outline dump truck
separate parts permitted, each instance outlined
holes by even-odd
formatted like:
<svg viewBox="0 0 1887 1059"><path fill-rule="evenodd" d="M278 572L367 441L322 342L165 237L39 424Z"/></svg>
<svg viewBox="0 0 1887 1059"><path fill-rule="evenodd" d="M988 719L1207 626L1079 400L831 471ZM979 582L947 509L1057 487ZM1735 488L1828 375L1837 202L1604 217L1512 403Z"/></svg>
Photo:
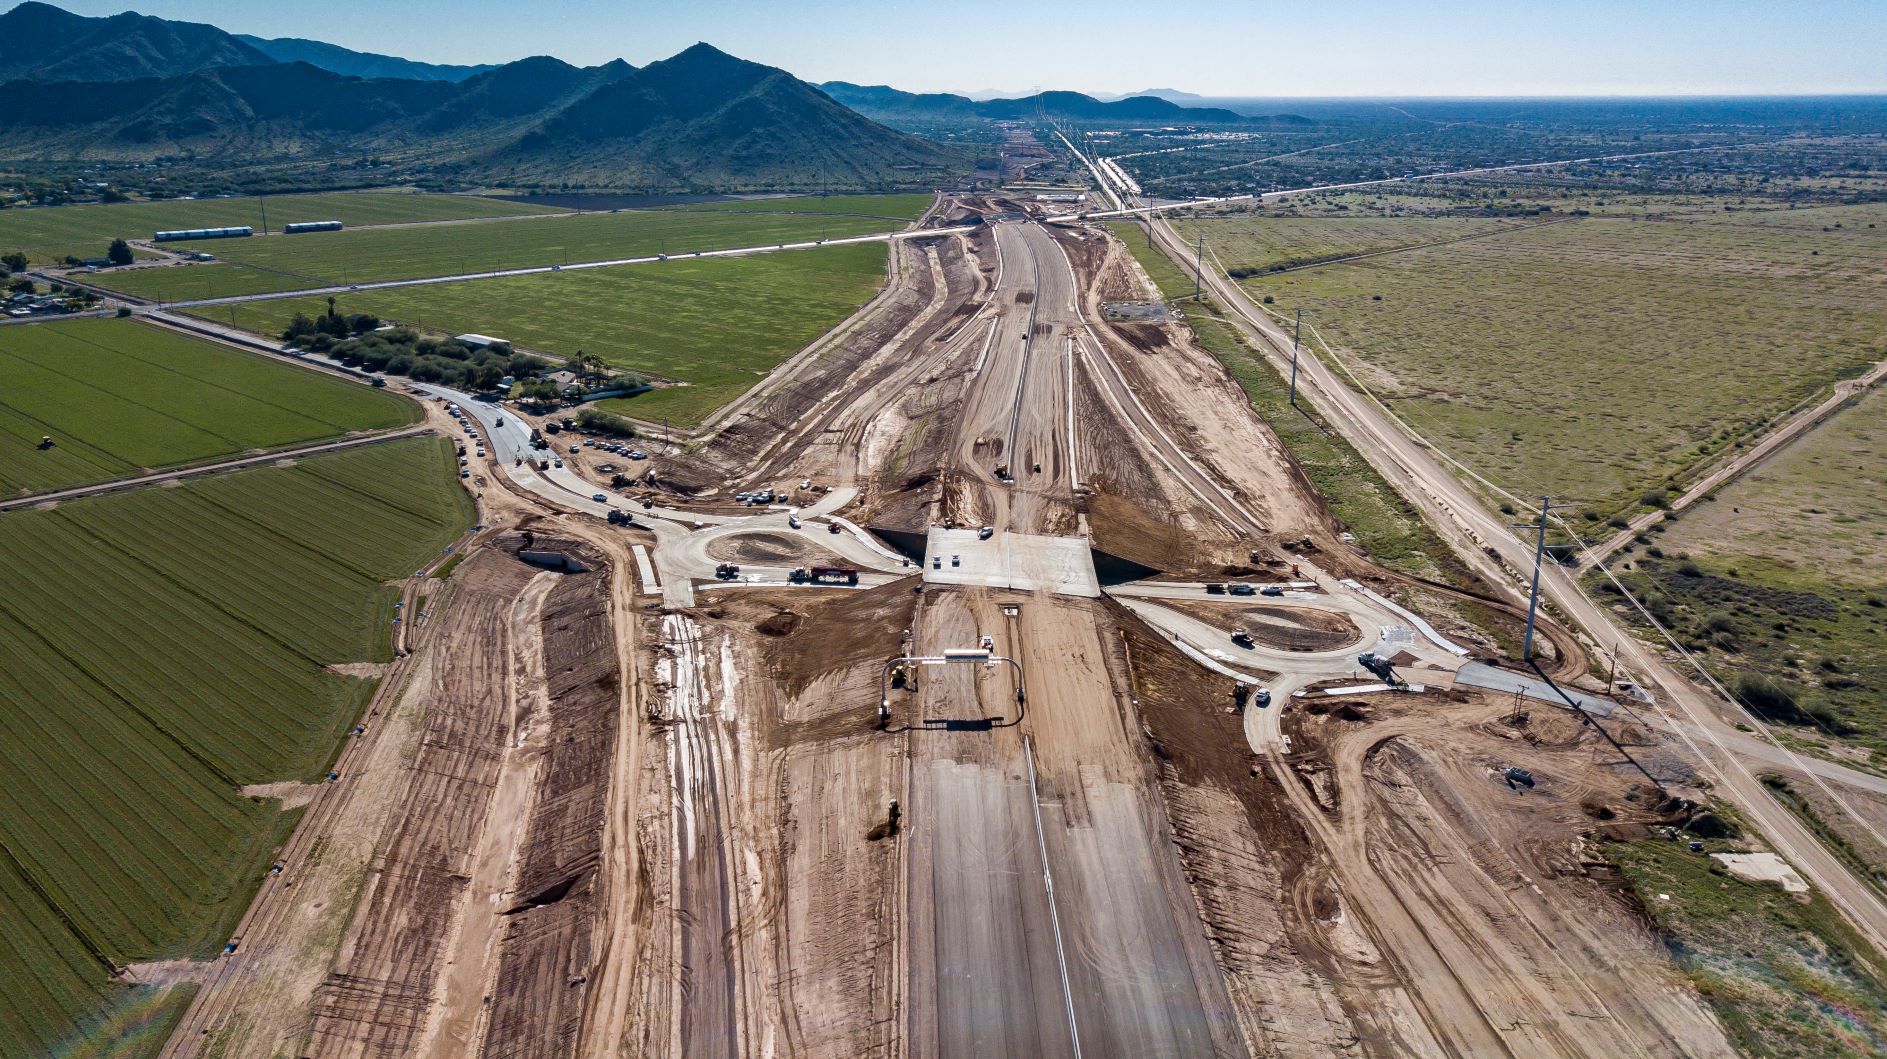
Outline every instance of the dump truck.
<svg viewBox="0 0 1887 1059"><path fill-rule="evenodd" d="M796 568L789 575L789 581L796 583L810 583L824 585L836 585L857 586L860 574L856 569L820 566L822 567Z"/></svg>

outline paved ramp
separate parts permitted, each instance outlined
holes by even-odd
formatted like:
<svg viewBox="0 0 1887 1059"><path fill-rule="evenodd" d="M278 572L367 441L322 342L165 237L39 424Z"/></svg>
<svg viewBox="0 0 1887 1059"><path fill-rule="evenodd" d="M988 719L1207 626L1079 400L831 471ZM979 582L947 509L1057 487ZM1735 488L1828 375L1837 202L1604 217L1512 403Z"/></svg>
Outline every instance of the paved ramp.
<svg viewBox="0 0 1887 1059"><path fill-rule="evenodd" d="M982 541L975 530L933 528L928 535L923 574L926 583L1051 592L1066 595L1096 598L1101 594L1087 539L1075 537L1058 537L1002 532Z"/></svg>

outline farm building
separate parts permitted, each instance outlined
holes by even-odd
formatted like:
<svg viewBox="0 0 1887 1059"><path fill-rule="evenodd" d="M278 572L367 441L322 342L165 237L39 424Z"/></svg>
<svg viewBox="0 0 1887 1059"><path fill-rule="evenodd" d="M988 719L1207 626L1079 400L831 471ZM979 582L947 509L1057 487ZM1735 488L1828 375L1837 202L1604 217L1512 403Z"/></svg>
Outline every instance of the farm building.
<svg viewBox="0 0 1887 1059"><path fill-rule="evenodd" d="M509 347L510 343L503 339L475 333L468 333L455 336L454 341L472 349L482 349L497 346L504 346Z"/></svg>
<svg viewBox="0 0 1887 1059"><path fill-rule="evenodd" d="M154 240L158 242L223 238L249 237L253 235L253 228L248 226L209 228L163 231L154 232Z"/></svg>

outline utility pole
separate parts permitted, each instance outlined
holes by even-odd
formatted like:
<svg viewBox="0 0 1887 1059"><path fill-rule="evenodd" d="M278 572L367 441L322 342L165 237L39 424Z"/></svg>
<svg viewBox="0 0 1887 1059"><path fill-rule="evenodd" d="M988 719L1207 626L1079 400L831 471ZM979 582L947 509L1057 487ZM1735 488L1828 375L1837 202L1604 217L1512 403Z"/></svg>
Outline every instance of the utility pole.
<svg viewBox="0 0 1887 1059"><path fill-rule="evenodd" d="M1302 308L1296 310L1294 327L1289 402L1292 407L1296 407L1295 394L1297 385L1299 346L1299 339L1301 332L1301 324Z"/></svg>
<svg viewBox="0 0 1887 1059"><path fill-rule="evenodd" d="M1536 548L1536 563L1532 581L1523 647L1523 661L1532 662L1532 644L1536 622L1544 544L1544 537L1550 506L1550 497L1543 497L1537 529Z"/></svg>
<svg viewBox="0 0 1887 1059"><path fill-rule="evenodd" d="M266 212L266 202L265 197L258 195L258 203L260 208L263 233L265 236L269 234L269 230Z"/></svg>
<svg viewBox="0 0 1887 1059"><path fill-rule="evenodd" d="M1201 291L1203 272L1203 235L1200 236L1196 249L1195 272L1195 289L1194 300L1199 301L1201 297Z"/></svg>

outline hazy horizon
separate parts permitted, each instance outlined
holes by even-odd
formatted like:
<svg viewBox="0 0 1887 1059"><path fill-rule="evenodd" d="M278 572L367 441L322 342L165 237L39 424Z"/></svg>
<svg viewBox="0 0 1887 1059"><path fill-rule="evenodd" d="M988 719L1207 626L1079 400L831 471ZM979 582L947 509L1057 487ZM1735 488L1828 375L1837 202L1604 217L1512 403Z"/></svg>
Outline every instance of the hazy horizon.
<svg viewBox="0 0 1887 1059"><path fill-rule="evenodd" d="M299 37L432 63L500 63L541 54L588 66L619 58L641 66L701 41L813 81L839 80L919 91L1028 93L1039 87L1116 95L1158 86L1221 99L1567 99L1881 95L1887 91L1887 21L1876 4L1854 0L1779 2L1676 0L1649 11L1625 0L1587 0L1547 5L1461 0L1441 12L1379 0L1358 0L1311 16L1281 4L1194 0L1162 5L1149 21L1147 6L1111 0L1081 6L1081 20L1063 17L1064 5L963 0L946 28L935 21L934 8L905 1L830 0L816 5L770 5L751 0L709 0L686 7L573 0L539 14L498 0L333 0L314 21L295 0L256 0L236 10L217 0L51 0L67 10L96 17L130 10L265 37ZM1138 18L1147 32L1122 31Z"/></svg>

